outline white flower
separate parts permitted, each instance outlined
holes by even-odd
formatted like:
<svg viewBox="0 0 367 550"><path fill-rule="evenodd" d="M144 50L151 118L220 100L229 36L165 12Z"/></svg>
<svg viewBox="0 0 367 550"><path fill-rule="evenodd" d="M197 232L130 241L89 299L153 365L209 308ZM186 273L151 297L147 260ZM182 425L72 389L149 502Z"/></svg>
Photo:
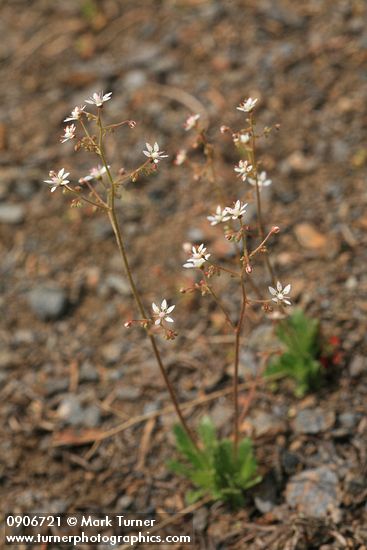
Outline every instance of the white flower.
<svg viewBox="0 0 367 550"><path fill-rule="evenodd" d="M251 112L255 106L258 100L257 98L253 99L251 97L246 100L243 101L237 109L246 113L249 112Z"/></svg>
<svg viewBox="0 0 367 550"><path fill-rule="evenodd" d="M98 107L102 107L104 102L105 102L111 99L112 92L105 94L103 92L96 92L88 99L84 101L89 104L95 105Z"/></svg>
<svg viewBox="0 0 367 550"><path fill-rule="evenodd" d="M72 125L67 125L64 130L64 134L61 139L61 143L63 143L74 138L75 137L76 127L74 124L70 124Z"/></svg>
<svg viewBox="0 0 367 550"><path fill-rule="evenodd" d="M283 288L280 282L278 281L275 290L274 288L269 286L269 291L272 296L273 296L272 300L277 303L281 303L283 302L288 305L292 305L291 304L290 300L285 296L289 294L289 293L291 289L291 285L290 284L286 285L284 289Z"/></svg>
<svg viewBox="0 0 367 550"><path fill-rule="evenodd" d="M245 214L248 203L241 203L240 200L237 200L233 208L228 207L225 209L227 213L231 215L232 219L237 219L241 217Z"/></svg>
<svg viewBox="0 0 367 550"><path fill-rule="evenodd" d="M82 183L86 181L90 181L94 179L102 179L102 177L107 171L105 166L98 165L97 167L93 167L90 171L89 175L83 177L79 179L79 183ZM109 164L107 168L110 168Z"/></svg>
<svg viewBox="0 0 367 550"><path fill-rule="evenodd" d="M173 323L174 321L169 315L173 310L175 307L175 305L168 307L166 299L165 299L161 302L161 306L159 307L154 303L152 303L152 308L154 313L154 317L156 317L155 324L155 325L159 325L164 320L168 322Z"/></svg>
<svg viewBox="0 0 367 550"><path fill-rule="evenodd" d="M253 166L248 164L248 161L240 160L237 166L235 166L234 171L238 173L238 177L241 177L242 181L246 181L247 175L251 172L253 167L251 167Z"/></svg>
<svg viewBox="0 0 367 550"><path fill-rule="evenodd" d="M272 184L272 180L267 178L267 175L265 171L262 171L259 175L258 173L257 182L259 187L264 187L268 186ZM248 178L248 182L252 185L256 185L256 179L250 178Z"/></svg>
<svg viewBox="0 0 367 550"><path fill-rule="evenodd" d="M65 173L63 167L57 174L54 170L49 172L50 180L44 180L44 181L52 186L51 188L51 192L55 191L57 187L67 185L70 181L66 179L69 175L69 173Z"/></svg>
<svg viewBox="0 0 367 550"><path fill-rule="evenodd" d="M157 142L155 142L153 147L148 143L146 143L146 145L147 151L143 151L143 154L150 158L155 164L159 164L158 163L161 159L166 158L169 156L164 154L163 155L164 151L159 151L159 146Z"/></svg>
<svg viewBox="0 0 367 550"><path fill-rule="evenodd" d="M227 215L227 209L225 208L222 210L220 206L218 204L216 211L216 213L211 216L208 216L207 218L213 226L218 224L222 222L228 221L231 217Z"/></svg>
<svg viewBox="0 0 367 550"><path fill-rule="evenodd" d="M183 267L188 268L201 268L204 264L209 258L211 254L206 254L206 249L202 243L199 247L192 246L192 255L183 266Z"/></svg>
<svg viewBox="0 0 367 550"><path fill-rule="evenodd" d="M240 139L239 137L240 142L245 144L249 142L250 138L250 135L247 133L243 134L240 134Z"/></svg>
<svg viewBox="0 0 367 550"><path fill-rule="evenodd" d="M185 130L188 131L197 126L197 121L199 120L200 116L200 114L194 114L196 115L192 115L187 118L184 124Z"/></svg>
<svg viewBox="0 0 367 550"><path fill-rule="evenodd" d="M174 164L178 166L183 164L185 161L187 157L187 153L186 150L182 149L180 149L176 155L176 157L174 161Z"/></svg>
<svg viewBox="0 0 367 550"><path fill-rule="evenodd" d="M84 105L80 107L76 106L72 111L70 116L65 119L64 118L64 122L70 122L68 121L78 120L82 117L84 110L87 107Z"/></svg>

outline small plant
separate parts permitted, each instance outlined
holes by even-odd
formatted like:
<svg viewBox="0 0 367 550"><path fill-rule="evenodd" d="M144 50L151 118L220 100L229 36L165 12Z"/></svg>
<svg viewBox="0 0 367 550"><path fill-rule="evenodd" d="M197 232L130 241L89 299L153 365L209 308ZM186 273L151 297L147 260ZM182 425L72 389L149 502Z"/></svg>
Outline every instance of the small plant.
<svg viewBox="0 0 367 550"><path fill-rule="evenodd" d="M319 361L320 351L320 336L319 321L308 317L300 310L296 310L293 314L279 322L276 328L276 334L279 339L286 347L286 351L271 361L265 372L265 376L274 376L278 375L292 378L295 382L295 395L301 397L310 391L316 389L319 385L321 380L323 369L323 364Z"/></svg>
<svg viewBox="0 0 367 550"><path fill-rule="evenodd" d="M175 425L174 430L177 448L186 460L185 462L171 461L168 466L175 472L189 479L197 489L186 493L186 498L189 504L208 494L214 500L227 501L234 509L244 504L244 491L248 489L261 481L261 477L257 473L257 463L253 452L251 439L245 438L239 442L236 456L233 451L233 442L228 439L218 440L214 426L209 417L204 417L197 428L201 445L199 450L195 447L185 431L180 424Z"/></svg>
<svg viewBox="0 0 367 550"><path fill-rule="evenodd" d="M257 130L254 112L258 99L247 98L237 109L245 114L243 126L239 131L226 126L221 126L221 134L232 141L238 153L238 163L233 168L239 183L228 201L216 169L217 160L221 158L208 138L207 129L198 113L188 117L184 129L196 134L191 150L203 152L204 162L196 163L186 149L178 152L174 163L178 166L186 164L192 170L195 181L206 180L210 187L209 197L215 191L219 198L213 213L206 217L211 226L221 226L223 238L232 244L231 264L219 264L204 243L187 243L182 247L189 256L183 265L191 277L190 285L180 291L184 294L198 291L201 295L210 297L225 317L226 329L233 334L233 438L218 440L214 427L207 417L202 421L196 433L187 423L174 387L168 375L158 340L159 334L167 340L174 340L178 333L171 328L174 321L171 315L175 307L164 298L148 307L135 281L128 254L124 216L120 217L117 205L120 199L123 207L125 185L157 172L161 162L168 157L156 142L146 144L142 154L146 158L128 173L124 168L112 167L107 159L105 143L109 135L120 128L135 128L136 124L132 119L106 123L105 104L111 100L112 93L95 92L83 104L74 108L64 121L68 123L61 138L62 143L74 142L74 151L84 151L97 157L99 163L90 169L88 174L75 180L65 168L50 171L46 181L52 193L59 190L72 198L71 207L85 207L105 214L111 224L123 267L134 298L138 318L125 320L125 328L136 326L144 330L180 424L174 429L178 448L187 462L171 462L171 468L189 478L198 489L188 495L192 501L207 493L215 500L229 501L234 508L242 504L244 491L260 481L250 439L240 439L239 370L244 328L250 309L257 309L274 319L283 319L290 304L291 284L281 285L270 258L269 245L280 231L279 226L271 224L262 214L262 191L273 183L257 159L257 140L268 136L278 125ZM320 366L312 353L317 329L307 321L306 328L284 321L277 330L290 350L279 359L284 371L284 365L294 364L295 357L299 362L297 378L299 393L306 392ZM235 304L237 308L230 307L228 296L221 296L215 284L221 275L236 294ZM265 269L273 287L261 288L262 277L257 277L258 269ZM253 225L247 208L252 203L256 208L256 221ZM297 344L299 331L302 335L302 344ZM210 206L205 201L205 210L208 215Z"/></svg>

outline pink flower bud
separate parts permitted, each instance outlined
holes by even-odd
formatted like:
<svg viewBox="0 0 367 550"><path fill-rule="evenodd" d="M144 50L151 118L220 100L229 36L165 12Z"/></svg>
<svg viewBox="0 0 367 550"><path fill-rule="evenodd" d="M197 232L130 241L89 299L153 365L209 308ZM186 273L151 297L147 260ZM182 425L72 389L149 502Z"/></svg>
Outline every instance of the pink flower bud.
<svg viewBox="0 0 367 550"><path fill-rule="evenodd" d="M271 233L279 233L280 231L280 227L278 226L273 226L271 230Z"/></svg>
<svg viewBox="0 0 367 550"><path fill-rule="evenodd" d="M249 264L247 264L245 270L247 274L251 274L253 270L252 266Z"/></svg>

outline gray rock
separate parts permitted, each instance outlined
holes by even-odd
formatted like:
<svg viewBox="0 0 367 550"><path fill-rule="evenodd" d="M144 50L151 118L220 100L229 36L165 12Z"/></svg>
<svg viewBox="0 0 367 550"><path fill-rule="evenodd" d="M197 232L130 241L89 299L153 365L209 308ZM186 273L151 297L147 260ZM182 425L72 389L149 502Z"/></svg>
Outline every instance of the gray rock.
<svg viewBox="0 0 367 550"><path fill-rule="evenodd" d="M28 200L29 199L38 191L38 186L35 182L29 181L16 181L15 184L15 191L16 193L20 198Z"/></svg>
<svg viewBox="0 0 367 550"><path fill-rule="evenodd" d="M256 411L250 421L253 427L256 437L260 437L266 435L276 435L280 433L285 432L287 428L286 422L282 419L273 414L270 414L263 411Z"/></svg>
<svg viewBox="0 0 367 550"><path fill-rule="evenodd" d="M242 379L248 380L248 378L252 378L256 377L259 373L260 361L256 361L256 358L254 352L248 349L240 350L240 355L239 374Z"/></svg>
<svg viewBox="0 0 367 550"><path fill-rule="evenodd" d="M354 428L358 422L360 417L358 414L350 412L346 412L339 415L339 421L341 425L345 428L350 429Z"/></svg>
<svg viewBox="0 0 367 550"><path fill-rule="evenodd" d="M19 224L23 222L25 217L25 210L23 206L18 204L6 203L2 203L0 206L0 223L15 225Z"/></svg>
<svg viewBox="0 0 367 550"><path fill-rule="evenodd" d="M280 345L279 341L275 335L273 325L260 325L253 330L249 337L248 342L248 346L251 350L258 351L267 351L270 349L279 349Z"/></svg>
<svg viewBox="0 0 367 550"><path fill-rule="evenodd" d="M140 397L142 392L140 387L134 386L122 386L117 389L115 394L117 399L124 401L134 401L134 400L139 398ZM150 403L146 405L151 405L150 409L146 411L144 406L144 414L151 411L152 410L157 410L158 407L151 407L155 404Z"/></svg>
<svg viewBox="0 0 367 550"><path fill-rule="evenodd" d="M295 422L295 431L299 433L314 434L325 431L333 427L335 420L335 413L332 411L324 411L319 407L313 409L306 409L299 411L296 417Z"/></svg>
<svg viewBox="0 0 367 550"><path fill-rule="evenodd" d="M79 375L79 378L81 382L94 382L98 381L99 377L99 374L97 368L92 364L88 361L86 361L81 364Z"/></svg>
<svg viewBox="0 0 367 550"><path fill-rule="evenodd" d="M202 230L198 228L192 227L193 228L189 228L186 234L186 237L190 242L195 243L201 243L204 239L204 234Z"/></svg>
<svg viewBox="0 0 367 550"><path fill-rule="evenodd" d="M90 405L85 408L83 412L82 424L85 426L90 427L95 427L99 425L101 419L101 415L100 410L97 405Z"/></svg>
<svg viewBox="0 0 367 550"><path fill-rule="evenodd" d="M233 411L231 407L226 403L218 402L213 408L210 415L212 420L214 424L217 428L221 428L230 422L233 415Z"/></svg>
<svg viewBox="0 0 367 550"><path fill-rule="evenodd" d="M145 84L146 80L146 75L143 71L139 70L132 70L128 72L123 80L123 85L125 89L129 92L131 92L141 87Z"/></svg>
<svg viewBox="0 0 367 550"><path fill-rule="evenodd" d="M115 342L111 342L105 345L101 348L101 352L104 359L107 363L112 364L116 363L121 357L126 344L120 341Z"/></svg>
<svg viewBox="0 0 367 550"><path fill-rule="evenodd" d="M56 394L65 392L68 389L69 385L69 379L65 377L66 378L52 378L46 381L43 385L43 389L44 391L47 396L51 396Z"/></svg>
<svg viewBox="0 0 367 550"><path fill-rule="evenodd" d="M57 411L57 415L65 424L74 425L78 425L82 423L83 414L81 405L80 400L77 395L71 394L65 396L60 403Z"/></svg>
<svg viewBox="0 0 367 550"><path fill-rule="evenodd" d="M131 296L131 291L130 286L126 278L120 275L111 274L106 277L105 282L108 288L124 296Z"/></svg>
<svg viewBox="0 0 367 550"><path fill-rule="evenodd" d="M349 365L349 371L351 376L353 377L357 377L363 374L366 370L367 362L366 358L361 355L355 355L350 364Z"/></svg>
<svg viewBox="0 0 367 550"><path fill-rule="evenodd" d="M130 507L133 502L133 498L131 496L127 495L124 495L118 499L117 504L117 509L119 514Z"/></svg>
<svg viewBox="0 0 367 550"><path fill-rule="evenodd" d="M66 293L62 288L55 286L42 285L29 292L28 298L30 306L35 314L39 319L44 321L49 320L54 320L58 319L66 312L68 305L68 299Z"/></svg>
<svg viewBox="0 0 367 550"><path fill-rule="evenodd" d="M340 497L338 479L335 473L328 466L323 466L316 469L308 470L294 476L290 480L287 485L285 494L287 502L289 506L306 515L312 517L326 517L329 511L336 509L340 502Z"/></svg>
<svg viewBox="0 0 367 550"><path fill-rule="evenodd" d="M81 397L73 394L67 394L62 399L57 410L57 416L66 425L78 426L95 427L100 423L101 414L99 408L94 404L83 407L81 404Z"/></svg>

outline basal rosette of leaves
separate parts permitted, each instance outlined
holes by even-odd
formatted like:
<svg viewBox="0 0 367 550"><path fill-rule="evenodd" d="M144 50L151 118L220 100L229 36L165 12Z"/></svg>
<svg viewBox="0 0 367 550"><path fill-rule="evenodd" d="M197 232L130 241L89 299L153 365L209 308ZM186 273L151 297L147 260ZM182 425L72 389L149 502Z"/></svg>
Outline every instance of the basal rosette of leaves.
<svg viewBox="0 0 367 550"><path fill-rule="evenodd" d="M288 377L294 380L295 386L294 392L296 396L301 397L319 387L324 373L324 368L319 359L321 351L320 324L318 320L307 317L301 310L297 310L277 325L275 332L277 337L285 345L285 351L279 356L271 360L265 372L265 377Z"/></svg>
<svg viewBox="0 0 367 550"><path fill-rule="evenodd" d="M186 498L189 504L207 495L215 500L228 502L234 509L244 504L244 492L261 481L261 477L257 472L257 462L253 452L251 439L245 438L240 441L236 453L231 439L218 439L215 428L209 417L205 416L201 421L198 427L198 432L200 443L200 449L195 448L187 434L179 424L175 425L174 430L177 449L185 461L174 460L169 462L169 466L172 471L189 479L196 489L186 492Z"/></svg>

